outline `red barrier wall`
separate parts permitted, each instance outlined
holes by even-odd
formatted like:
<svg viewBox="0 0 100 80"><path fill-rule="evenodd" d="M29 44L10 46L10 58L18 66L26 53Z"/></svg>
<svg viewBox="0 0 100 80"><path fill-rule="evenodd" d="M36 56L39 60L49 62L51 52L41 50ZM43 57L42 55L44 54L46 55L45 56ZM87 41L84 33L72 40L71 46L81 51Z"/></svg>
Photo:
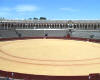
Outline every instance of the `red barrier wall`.
<svg viewBox="0 0 100 80"><path fill-rule="evenodd" d="M41 75L36 75L28 74L18 73L14 73L14 71L12 76L12 72L1 71L0 69L0 76L5 77L13 78L16 79L20 79L31 80L35 79L36 80L88 80L88 76L55 76Z"/></svg>
<svg viewBox="0 0 100 80"><path fill-rule="evenodd" d="M63 39L76 40L86 41L95 42L100 42L100 39L91 39L85 38L73 37L22 37L20 38L1 38L0 41L4 41L13 40L17 40L30 39L45 39L43 38L48 39Z"/></svg>

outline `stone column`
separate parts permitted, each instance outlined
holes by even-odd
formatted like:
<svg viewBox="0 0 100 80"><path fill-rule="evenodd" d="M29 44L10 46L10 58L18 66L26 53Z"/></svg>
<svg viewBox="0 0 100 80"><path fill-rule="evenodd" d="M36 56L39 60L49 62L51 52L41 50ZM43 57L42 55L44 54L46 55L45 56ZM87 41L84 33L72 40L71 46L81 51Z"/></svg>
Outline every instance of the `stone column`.
<svg viewBox="0 0 100 80"><path fill-rule="evenodd" d="M33 23L31 23L31 29L33 29Z"/></svg>
<svg viewBox="0 0 100 80"><path fill-rule="evenodd" d="M100 24L98 24L99 28L100 31Z"/></svg>
<svg viewBox="0 0 100 80"><path fill-rule="evenodd" d="M27 23L27 29L29 29L29 23Z"/></svg>
<svg viewBox="0 0 100 80"><path fill-rule="evenodd" d="M21 23L21 27L23 30L23 23Z"/></svg>
<svg viewBox="0 0 100 80"><path fill-rule="evenodd" d="M57 24L55 24L55 29L57 26Z"/></svg>
<svg viewBox="0 0 100 80"><path fill-rule="evenodd" d="M74 24L71 24L73 30L74 27Z"/></svg>
<svg viewBox="0 0 100 80"><path fill-rule="evenodd" d="M38 22L37 26L38 24L38 27L40 27Z"/></svg>
<svg viewBox="0 0 100 80"><path fill-rule="evenodd" d="M79 24L77 24L77 29L79 29Z"/></svg>
<svg viewBox="0 0 100 80"><path fill-rule="evenodd" d="M8 29L6 28L7 26L9 30L9 26L7 22L6 24L4 21L4 29Z"/></svg>
<svg viewBox="0 0 100 80"><path fill-rule="evenodd" d="M28 23L28 29L30 29L30 23Z"/></svg>
<svg viewBox="0 0 100 80"><path fill-rule="evenodd" d="M54 22L52 25L52 28L54 28Z"/></svg>
<svg viewBox="0 0 100 80"><path fill-rule="evenodd" d="M87 27L87 31L89 28L88 23L87 25L86 23Z"/></svg>
<svg viewBox="0 0 100 80"><path fill-rule="evenodd" d="M94 31L94 24L92 24L93 28Z"/></svg>
<svg viewBox="0 0 100 80"><path fill-rule="evenodd" d="M18 30L20 26L18 22L18 28L17 26Z"/></svg>
<svg viewBox="0 0 100 80"><path fill-rule="evenodd" d="M33 23L31 23L31 29L33 29Z"/></svg>
<svg viewBox="0 0 100 80"><path fill-rule="evenodd" d="M54 27L52 28L55 28L55 24L53 24Z"/></svg>
<svg viewBox="0 0 100 80"><path fill-rule="evenodd" d="M8 26L4 21L3 26L4 24L3 29L9 29L8 28ZM5 28L5 27L6 27L7 28Z"/></svg>
<svg viewBox="0 0 100 80"><path fill-rule="evenodd" d="M52 22L51 24L51 29L52 27Z"/></svg>
<svg viewBox="0 0 100 80"><path fill-rule="evenodd" d="M99 30L99 25L97 23L97 30Z"/></svg>
<svg viewBox="0 0 100 80"><path fill-rule="evenodd" d="M90 25L90 30L93 30L91 23Z"/></svg>
<svg viewBox="0 0 100 80"><path fill-rule="evenodd" d="M84 22L82 25L82 30L84 30Z"/></svg>
<svg viewBox="0 0 100 80"><path fill-rule="evenodd" d="M96 28L97 31L97 24L95 24Z"/></svg>
<svg viewBox="0 0 100 80"><path fill-rule="evenodd" d="M60 28L60 24L58 24L58 28Z"/></svg>
<svg viewBox="0 0 100 80"><path fill-rule="evenodd" d="M75 28L74 26L74 29L77 29L77 24L74 24Z"/></svg>
<svg viewBox="0 0 100 80"><path fill-rule="evenodd" d="M66 24L64 24L64 28L66 29Z"/></svg>
<svg viewBox="0 0 100 80"><path fill-rule="evenodd" d="M91 24L92 28L93 31L94 29L93 24Z"/></svg>
<svg viewBox="0 0 100 80"><path fill-rule="evenodd" d="M0 21L0 29L2 29L2 23Z"/></svg>
<svg viewBox="0 0 100 80"><path fill-rule="evenodd" d="M45 29L48 25L46 22L46 26L44 27Z"/></svg>
<svg viewBox="0 0 100 80"><path fill-rule="evenodd" d="M22 24L23 28L21 29L24 29L24 23Z"/></svg>
<svg viewBox="0 0 100 80"><path fill-rule="evenodd" d="M62 29L64 26L64 24L62 24Z"/></svg>
<svg viewBox="0 0 100 80"><path fill-rule="evenodd" d="M42 23L41 27L38 28L42 28L44 25L44 23Z"/></svg>
<svg viewBox="0 0 100 80"><path fill-rule="evenodd" d="M49 22L48 25L46 28L49 28L50 26Z"/></svg>
<svg viewBox="0 0 100 80"><path fill-rule="evenodd" d="M88 30L90 30L90 24L88 24Z"/></svg>
<svg viewBox="0 0 100 80"><path fill-rule="evenodd" d="M35 23L34 26L35 30L37 28Z"/></svg>
<svg viewBox="0 0 100 80"><path fill-rule="evenodd" d="M82 30L84 30L84 23L80 26L82 26Z"/></svg>
<svg viewBox="0 0 100 80"><path fill-rule="evenodd" d="M9 23L10 29L12 29L11 25L13 24L11 23Z"/></svg>
<svg viewBox="0 0 100 80"><path fill-rule="evenodd" d="M76 24L76 29L78 29L78 24Z"/></svg>
<svg viewBox="0 0 100 80"><path fill-rule="evenodd" d="M79 24L79 30L81 30L81 24Z"/></svg>

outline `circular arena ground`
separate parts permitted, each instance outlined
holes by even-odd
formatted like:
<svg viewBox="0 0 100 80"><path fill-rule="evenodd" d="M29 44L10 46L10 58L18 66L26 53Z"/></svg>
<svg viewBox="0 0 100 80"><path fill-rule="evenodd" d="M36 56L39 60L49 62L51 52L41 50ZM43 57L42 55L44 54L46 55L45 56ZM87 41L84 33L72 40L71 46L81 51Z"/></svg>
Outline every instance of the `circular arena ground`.
<svg viewBox="0 0 100 80"><path fill-rule="evenodd" d="M90 73L100 73L100 43L96 43L83 41L70 40L58 39L29 39L25 40L21 40L5 41L1 41L0 44L0 70L8 71L9 72L15 72L29 74L43 75L66 76L72 76L83 75L87 75Z"/></svg>

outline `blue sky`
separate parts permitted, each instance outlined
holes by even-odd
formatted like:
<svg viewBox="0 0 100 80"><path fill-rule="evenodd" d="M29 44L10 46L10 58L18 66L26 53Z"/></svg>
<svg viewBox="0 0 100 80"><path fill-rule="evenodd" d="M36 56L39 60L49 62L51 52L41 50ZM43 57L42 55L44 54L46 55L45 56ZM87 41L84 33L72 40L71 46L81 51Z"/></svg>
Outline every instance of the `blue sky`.
<svg viewBox="0 0 100 80"><path fill-rule="evenodd" d="M30 17L34 18L32 17L38 17L38 18L42 16L45 17L47 17L47 19L66 19L64 20L69 19L67 20L72 19L100 19L100 0L0 0L0 17L4 17L10 19L25 19Z"/></svg>

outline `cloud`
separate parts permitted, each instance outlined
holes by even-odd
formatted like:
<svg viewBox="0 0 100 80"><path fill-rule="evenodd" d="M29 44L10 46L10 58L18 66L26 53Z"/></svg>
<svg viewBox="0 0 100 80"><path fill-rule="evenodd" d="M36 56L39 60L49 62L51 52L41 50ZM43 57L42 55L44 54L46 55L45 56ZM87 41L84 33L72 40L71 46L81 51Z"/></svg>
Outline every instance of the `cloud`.
<svg viewBox="0 0 100 80"><path fill-rule="evenodd" d="M37 6L31 5L17 5L15 8L16 11L19 12L25 12L30 11L28 12L36 11L38 9Z"/></svg>
<svg viewBox="0 0 100 80"><path fill-rule="evenodd" d="M29 16L33 14L33 12L37 11L38 10L40 9L36 6L28 4L29 5L26 4L24 5L16 5L12 7L6 6L0 6L0 17L7 17L5 18L9 17L16 18L16 17L20 17L20 18Z"/></svg>
<svg viewBox="0 0 100 80"><path fill-rule="evenodd" d="M33 5L19 5L12 7L8 7L6 6L0 7L0 12L9 12L13 11L16 12L14 11L19 12L28 12L26 11L30 12L28 11L32 12L38 10L38 7Z"/></svg>
<svg viewBox="0 0 100 80"><path fill-rule="evenodd" d="M60 10L64 11L68 11L73 12L80 11L78 9L68 8L60 8Z"/></svg>
<svg viewBox="0 0 100 80"><path fill-rule="evenodd" d="M12 14L10 13L12 10L12 8L6 7L0 7L0 17L9 16L9 14Z"/></svg>
<svg viewBox="0 0 100 80"><path fill-rule="evenodd" d="M0 12L9 12L13 9L12 8L4 6L3 6L1 7L0 8Z"/></svg>

